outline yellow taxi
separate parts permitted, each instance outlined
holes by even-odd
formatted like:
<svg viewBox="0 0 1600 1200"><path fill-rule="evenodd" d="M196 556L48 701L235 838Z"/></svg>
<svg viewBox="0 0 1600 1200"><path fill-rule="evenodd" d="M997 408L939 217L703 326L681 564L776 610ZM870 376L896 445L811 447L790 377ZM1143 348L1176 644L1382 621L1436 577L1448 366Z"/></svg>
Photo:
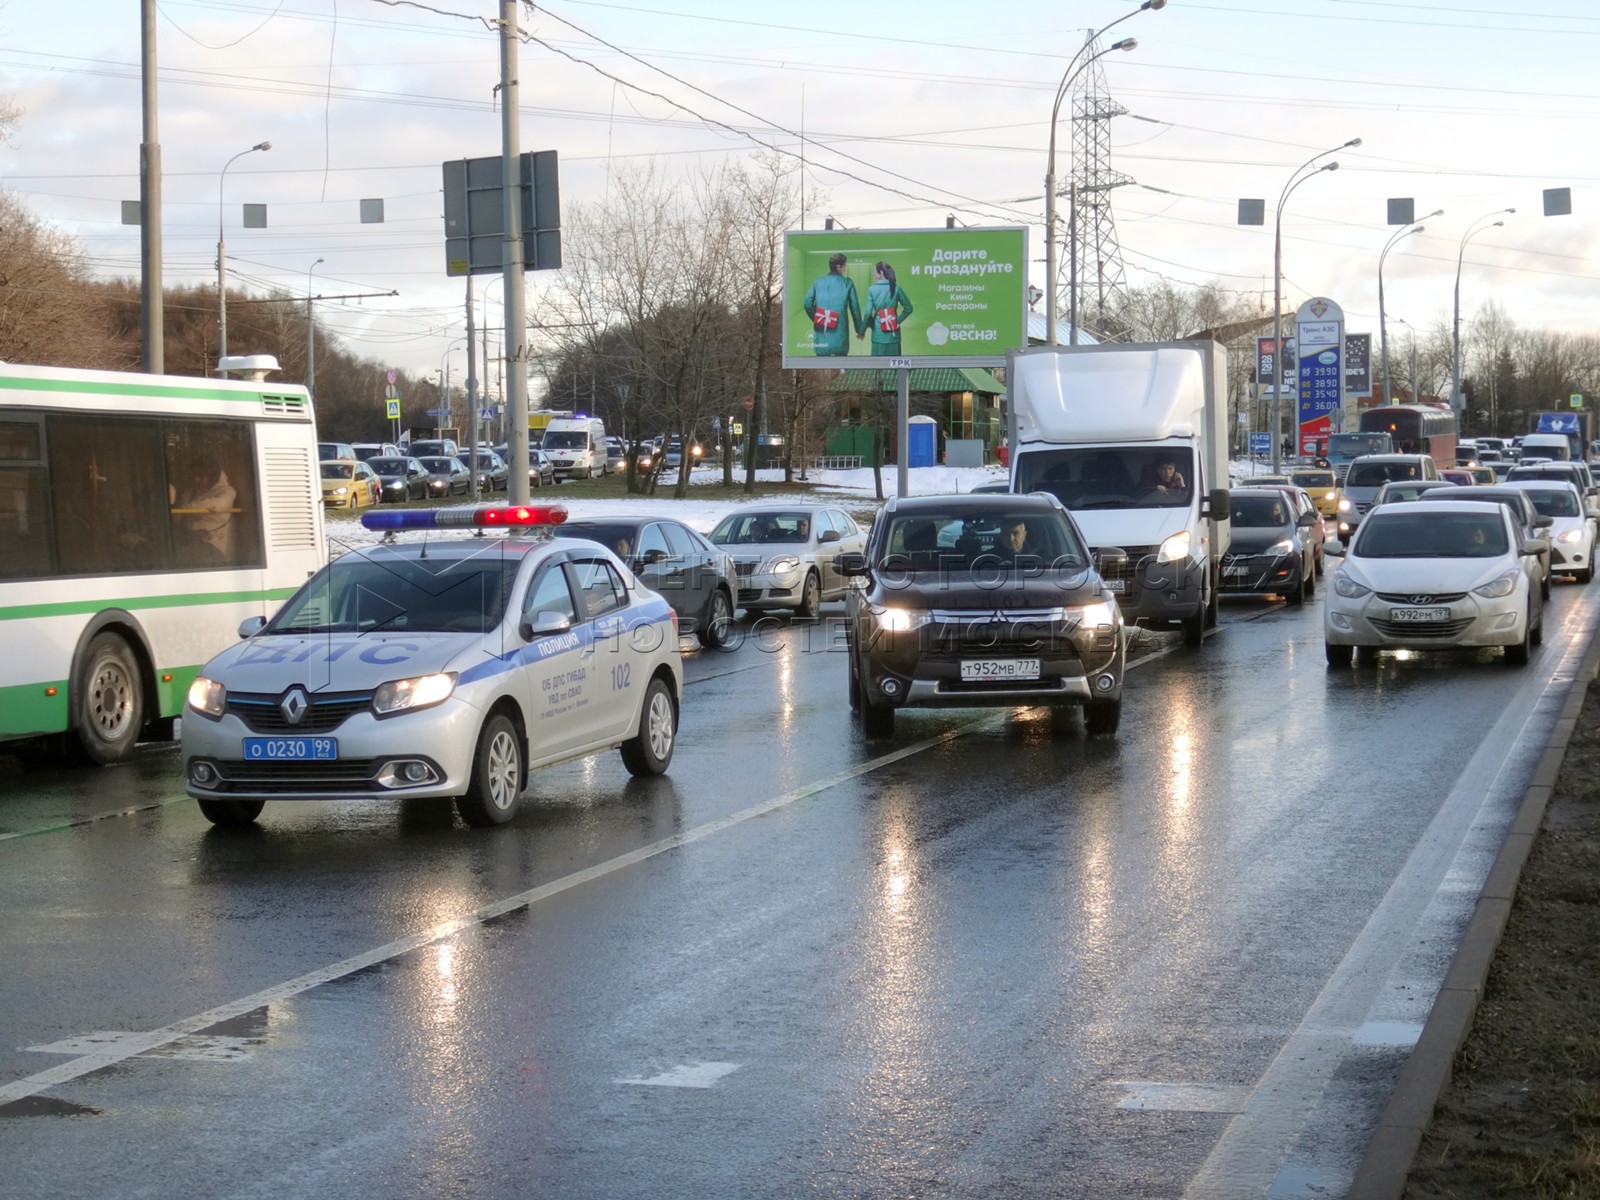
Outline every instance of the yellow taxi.
<svg viewBox="0 0 1600 1200"><path fill-rule="evenodd" d="M358 509L379 504L381 497L381 483L369 465L364 461L323 461L320 465L322 495L325 508L341 508Z"/></svg>
<svg viewBox="0 0 1600 1200"><path fill-rule="evenodd" d="M1304 490L1310 495L1315 506L1326 518L1336 517L1339 495L1335 471L1325 468L1303 468L1292 471L1290 478L1294 485Z"/></svg>

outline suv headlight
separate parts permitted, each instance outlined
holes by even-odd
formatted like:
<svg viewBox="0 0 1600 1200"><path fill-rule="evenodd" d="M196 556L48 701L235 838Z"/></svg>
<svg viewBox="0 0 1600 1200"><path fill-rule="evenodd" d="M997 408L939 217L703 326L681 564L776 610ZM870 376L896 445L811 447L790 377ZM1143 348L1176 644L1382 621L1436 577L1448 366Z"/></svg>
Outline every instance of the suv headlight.
<svg viewBox="0 0 1600 1200"><path fill-rule="evenodd" d="M879 627L886 632L908 632L928 624L931 619L931 614L925 610L886 607L874 611L873 615Z"/></svg>
<svg viewBox="0 0 1600 1200"><path fill-rule="evenodd" d="M1190 557L1191 534L1189 530L1183 530L1165 539L1159 548L1156 561L1163 564L1184 561Z"/></svg>
<svg viewBox="0 0 1600 1200"><path fill-rule="evenodd" d="M779 575L791 574L799 570L799 561L792 557L778 557L763 563L760 569L762 573L767 573Z"/></svg>
<svg viewBox="0 0 1600 1200"><path fill-rule="evenodd" d="M1335 574L1333 583L1334 591L1340 596L1345 598L1356 599L1363 597L1371 593L1371 589L1355 581L1344 570Z"/></svg>
<svg viewBox="0 0 1600 1200"><path fill-rule="evenodd" d="M1512 567L1486 584L1472 589L1475 594L1488 598L1502 598L1512 594L1522 573L1521 567Z"/></svg>
<svg viewBox="0 0 1600 1200"><path fill-rule="evenodd" d="M1065 615L1070 618L1077 618L1081 623L1081 627L1093 630L1106 626L1112 626L1117 623L1118 611L1115 601L1105 600L1079 607L1065 609Z"/></svg>
<svg viewBox="0 0 1600 1200"><path fill-rule="evenodd" d="M438 704L452 695L458 676L453 672L434 674L387 682L379 686L374 693L373 710L379 717L405 711L412 711Z"/></svg>
<svg viewBox="0 0 1600 1200"><path fill-rule="evenodd" d="M200 713L213 718L218 718L224 713L226 705L226 688L218 682L202 676L197 676L192 682L188 691L187 702L189 707Z"/></svg>

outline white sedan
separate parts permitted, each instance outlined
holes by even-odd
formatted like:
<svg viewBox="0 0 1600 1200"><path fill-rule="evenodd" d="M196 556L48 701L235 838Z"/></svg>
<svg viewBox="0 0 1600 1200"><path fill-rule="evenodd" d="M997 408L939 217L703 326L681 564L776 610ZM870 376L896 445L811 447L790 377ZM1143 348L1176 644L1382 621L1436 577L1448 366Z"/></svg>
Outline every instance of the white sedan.
<svg viewBox="0 0 1600 1200"><path fill-rule="evenodd" d="M1508 479L1504 485L1526 491L1537 512L1550 518L1552 523L1548 533L1552 555L1551 574L1572 574L1581 584L1593 581L1595 571L1596 522L1586 511L1584 500L1576 484L1562 480L1544 479Z"/></svg>
<svg viewBox="0 0 1600 1200"><path fill-rule="evenodd" d="M1495 502L1417 502L1373 508L1361 524L1329 588L1324 610L1326 660L1331 665L1348 665L1359 651L1366 658L1380 649L1429 649L1504 646L1509 664L1524 665L1544 633L1537 552L1524 543L1506 507Z"/></svg>
<svg viewBox="0 0 1600 1200"><path fill-rule="evenodd" d="M708 536L711 543L732 557L739 581L737 604L751 614L782 607L808 619L816 616L821 602L843 598L850 584L835 565L841 553L865 551L866 535L844 510L822 505L796 505L747 506L725 517Z"/></svg>

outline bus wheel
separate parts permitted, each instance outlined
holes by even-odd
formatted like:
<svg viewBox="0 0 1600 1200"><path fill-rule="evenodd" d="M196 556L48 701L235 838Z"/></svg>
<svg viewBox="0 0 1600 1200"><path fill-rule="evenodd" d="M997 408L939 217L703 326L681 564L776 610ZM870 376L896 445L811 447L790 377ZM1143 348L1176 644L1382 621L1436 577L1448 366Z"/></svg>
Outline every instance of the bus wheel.
<svg viewBox="0 0 1600 1200"><path fill-rule="evenodd" d="M74 688L78 738L84 752L94 762L105 764L121 761L131 753L142 725L143 683L137 660L125 641L115 633L101 633L92 639L84 656Z"/></svg>

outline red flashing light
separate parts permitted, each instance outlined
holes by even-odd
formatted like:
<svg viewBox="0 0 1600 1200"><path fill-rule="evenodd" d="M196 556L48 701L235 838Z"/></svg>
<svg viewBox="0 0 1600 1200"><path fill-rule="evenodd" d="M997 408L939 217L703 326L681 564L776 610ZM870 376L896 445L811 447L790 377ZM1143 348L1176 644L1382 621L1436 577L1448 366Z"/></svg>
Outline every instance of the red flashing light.
<svg viewBox="0 0 1600 1200"><path fill-rule="evenodd" d="M499 508L491 507L475 509L475 525L487 527L518 527L559 525L566 521L568 515L564 505L552 504L548 505L523 505Z"/></svg>

